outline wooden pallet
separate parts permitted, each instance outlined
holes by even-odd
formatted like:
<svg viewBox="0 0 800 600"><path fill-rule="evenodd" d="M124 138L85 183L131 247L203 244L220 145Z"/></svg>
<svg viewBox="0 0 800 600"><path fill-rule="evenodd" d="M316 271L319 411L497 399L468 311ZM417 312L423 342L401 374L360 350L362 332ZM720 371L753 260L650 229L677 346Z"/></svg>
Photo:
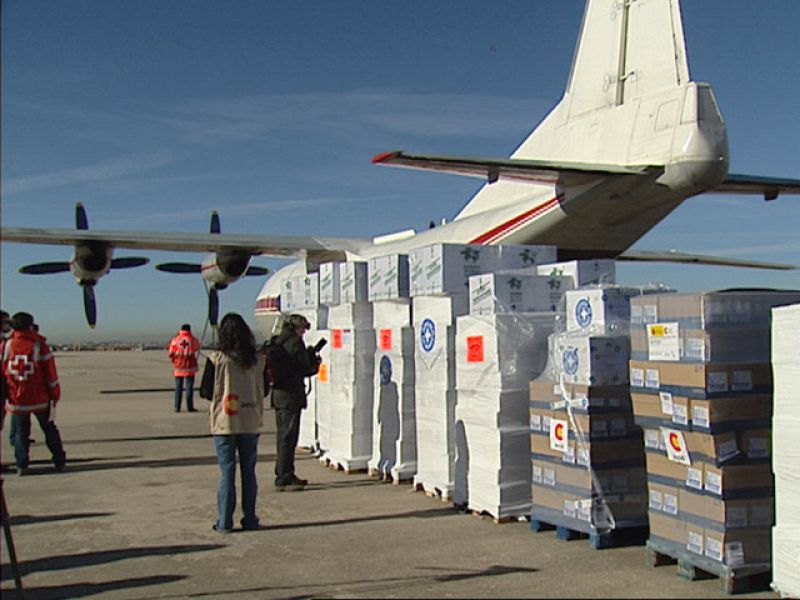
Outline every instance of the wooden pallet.
<svg viewBox="0 0 800 600"><path fill-rule="evenodd" d="M616 529L601 533L597 532L585 532L573 529L566 526L549 523L538 519L532 518L530 522L530 529L535 532L556 530L556 539L567 541L579 539L588 539L590 546L595 549L605 549L645 544L648 534L648 528L644 526L631 527Z"/></svg>
<svg viewBox="0 0 800 600"><path fill-rule="evenodd" d="M496 517L492 515L487 511L470 510L470 514L481 519L491 519L493 523L497 524L514 523L519 522L519 517L515 516L510 516Z"/></svg>
<svg viewBox="0 0 800 600"><path fill-rule="evenodd" d="M340 471L349 475L354 474L362 474L366 472L367 468L355 468L349 467L343 463L335 461L328 457L324 456L319 459L321 464L334 471Z"/></svg>
<svg viewBox="0 0 800 600"><path fill-rule="evenodd" d="M721 591L732 594L766 591L770 589L772 574L769 565L755 565L733 568L700 555L692 555L688 552L652 539L647 541L646 550L646 564L655 567L670 564L677 564L676 574L680 577L691 581L718 578Z"/></svg>
<svg viewBox="0 0 800 600"><path fill-rule="evenodd" d="M391 472L386 472L375 469L370 468L368 471L369 476L374 478L379 479L384 482L389 483L396 485L404 484L413 482L411 478L400 479L392 476Z"/></svg>
<svg viewBox="0 0 800 600"><path fill-rule="evenodd" d="M446 503L452 503L453 498L451 493L442 491L439 487L435 487L432 489L425 489L424 485L420 483L416 483L414 486L414 491L424 492L427 497L433 498L437 498Z"/></svg>

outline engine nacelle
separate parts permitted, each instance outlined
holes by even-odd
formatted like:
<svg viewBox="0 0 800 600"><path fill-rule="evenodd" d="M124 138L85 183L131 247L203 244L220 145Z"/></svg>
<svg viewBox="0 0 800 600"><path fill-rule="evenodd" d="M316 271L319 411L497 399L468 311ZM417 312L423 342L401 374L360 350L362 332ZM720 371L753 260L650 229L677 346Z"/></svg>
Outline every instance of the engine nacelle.
<svg viewBox="0 0 800 600"><path fill-rule="evenodd" d="M93 285L110 270L113 254L113 249L110 245L100 242L89 242L76 245L73 256L69 264L71 272L80 285Z"/></svg>
<svg viewBox="0 0 800 600"><path fill-rule="evenodd" d="M238 280L245 275L251 259L251 255L238 253L219 253L208 255L203 261L201 269L201 273L204 279L218 289L222 289L228 285Z"/></svg>

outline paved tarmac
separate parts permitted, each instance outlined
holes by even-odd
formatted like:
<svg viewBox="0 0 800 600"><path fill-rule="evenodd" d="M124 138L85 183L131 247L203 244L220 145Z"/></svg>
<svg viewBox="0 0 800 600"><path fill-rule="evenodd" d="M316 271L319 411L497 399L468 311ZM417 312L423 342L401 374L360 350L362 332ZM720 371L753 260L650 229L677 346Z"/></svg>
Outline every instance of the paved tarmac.
<svg viewBox="0 0 800 600"><path fill-rule="evenodd" d="M455 511L451 505L400 484L383 483L366 475L332 471L308 454L298 454L298 473L312 482L303 493L278 493L272 487L275 437L273 411L265 413L265 431L260 441L258 510L264 530L223 535L212 531L218 470L208 426L207 401L197 398L198 413L172 412L172 374L165 352L59 352L57 359L63 393L57 416L68 456L67 471L55 474L40 430L34 425L31 476L4 473L4 487L26 599L51 599L91 597L121 599L168 598L521 598L724 598L716 579L692 582L676 577L675 566L648 567L643 546L595 550L585 540L561 541L551 532L532 533L525 522L499 524ZM2 598L14 598L14 583L6 545L2 544ZM3 464L13 462L6 429L2 436ZM766 592L736 596L740 598L777 598L776 593Z"/></svg>

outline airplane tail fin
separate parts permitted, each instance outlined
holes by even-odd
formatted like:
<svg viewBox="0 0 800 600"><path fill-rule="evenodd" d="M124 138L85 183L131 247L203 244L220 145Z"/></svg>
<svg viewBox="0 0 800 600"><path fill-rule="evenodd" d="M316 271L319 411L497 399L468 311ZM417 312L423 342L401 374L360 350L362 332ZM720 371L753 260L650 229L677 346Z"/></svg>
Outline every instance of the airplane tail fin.
<svg viewBox="0 0 800 600"><path fill-rule="evenodd" d="M681 86L690 80L679 4L678 0L654 0L646 1L590 0L586 6L581 30L564 99L568 105L568 116L573 117L595 110L625 104L668 89Z"/></svg>
<svg viewBox="0 0 800 600"><path fill-rule="evenodd" d="M671 131L678 122L683 101L683 90L690 82L679 0L587 0L581 28L566 89L562 100L515 152L512 157L618 164L663 164L669 156ZM645 138L659 138L654 142Z"/></svg>

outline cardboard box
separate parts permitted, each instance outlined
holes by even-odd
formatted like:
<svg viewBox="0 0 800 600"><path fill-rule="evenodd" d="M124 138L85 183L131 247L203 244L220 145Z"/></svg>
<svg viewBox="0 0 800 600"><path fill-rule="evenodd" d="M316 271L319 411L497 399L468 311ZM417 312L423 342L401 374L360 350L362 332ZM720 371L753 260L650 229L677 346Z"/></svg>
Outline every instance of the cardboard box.
<svg viewBox="0 0 800 600"><path fill-rule="evenodd" d="M569 290L565 293L566 303L566 331L590 333L605 335L622 335L628 333L630 325L630 300L641 293L638 288L608 287Z"/></svg>
<svg viewBox="0 0 800 600"><path fill-rule="evenodd" d="M567 441L567 451L560 451L551 447L550 436L543 433L535 433L530 436L532 454L560 460L568 464L597 467L612 465L626 465L630 466L640 464L644 456L642 439L613 439L585 442L582 450L573 438Z"/></svg>
<svg viewBox="0 0 800 600"><path fill-rule="evenodd" d="M340 303L366 302L368 299L368 271L366 262L358 261L348 261L339 264L340 296Z"/></svg>
<svg viewBox="0 0 800 600"><path fill-rule="evenodd" d="M551 349L556 378L562 378L569 383L600 386L621 385L628 383L628 360L630 353L629 339L625 336L588 336L580 334L565 333L553 335Z"/></svg>
<svg viewBox="0 0 800 600"><path fill-rule="evenodd" d="M315 308L319 306L319 273L308 273L287 278L283 282L281 290L281 311L287 313L297 310Z"/></svg>
<svg viewBox="0 0 800 600"><path fill-rule="evenodd" d="M767 363L750 363L698 364L676 363L661 361L644 361L630 360L630 384L634 391L663 391L691 398L710 398L740 394L758 394L771 392L772 380L771 365Z"/></svg>
<svg viewBox="0 0 800 600"><path fill-rule="evenodd" d="M533 458L532 463L533 482L546 486L553 487L562 491L572 491L597 492L604 495L611 494L643 494L646 486L646 476L643 466L639 467L605 468L599 467L593 469L594 475L584 466L577 466Z"/></svg>
<svg viewBox="0 0 800 600"><path fill-rule="evenodd" d="M590 495L560 491L552 488L533 484L532 489L532 516L536 516L536 508L541 507L560 514L564 517L576 519L587 523L596 522L603 518L598 500ZM610 510L616 522L643 520L646 514L646 494L607 494L602 497L605 504Z"/></svg>
<svg viewBox="0 0 800 600"><path fill-rule="evenodd" d="M597 414L620 411L631 414L631 401L629 387L625 385L609 386L592 386L581 384L564 383L563 393L561 384L547 378L541 378L530 382L530 399L532 403L560 404L565 401L564 392L570 401L570 405L574 412Z"/></svg>
<svg viewBox="0 0 800 600"><path fill-rule="evenodd" d="M505 271L472 276L469 280L470 314L477 315L503 313L536 312L553 312L557 311L564 292L572 286L571 280L563 277L550 277L539 275Z"/></svg>
<svg viewBox="0 0 800 600"><path fill-rule="evenodd" d="M601 259L597 260L582 260L559 262L537 266L537 270L539 274L551 276L566 276L572 279L574 288L590 285L611 284L615 283L615 262L611 259Z"/></svg>
<svg viewBox="0 0 800 600"><path fill-rule="evenodd" d="M323 305L334 306L339 304L341 300L341 287L340 266L341 262L331 262L321 263L319 267L319 302Z"/></svg>
<svg viewBox="0 0 800 600"><path fill-rule="evenodd" d="M408 254L390 254L371 258L368 262L368 297L370 301L409 298L409 275Z"/></svg>
<svg viewBox="0 0 800 600"><path fill-rule="evenodd" d="M750 527L771 527L774 521L773 499L772 495L754 498L723 499L685 489L680 489L679 494L680 515L690 515L694 520L701 519L715 523L717 530Z"/></svg>
<svg viewBox="0 0 800 600"><path fill-rule="evenodd" d="M616 411L593 415L582 413L573 412L574 420L579 430L574 429L570 421L569 430L570 437L580 436L583 440L595 440L621 438L641 434L640 428L634 424L632 414L628 411ZM558 410L536 407L530 407L530 422L531 432L549 433L551 420L569 420L566 410Z"/></svg>

